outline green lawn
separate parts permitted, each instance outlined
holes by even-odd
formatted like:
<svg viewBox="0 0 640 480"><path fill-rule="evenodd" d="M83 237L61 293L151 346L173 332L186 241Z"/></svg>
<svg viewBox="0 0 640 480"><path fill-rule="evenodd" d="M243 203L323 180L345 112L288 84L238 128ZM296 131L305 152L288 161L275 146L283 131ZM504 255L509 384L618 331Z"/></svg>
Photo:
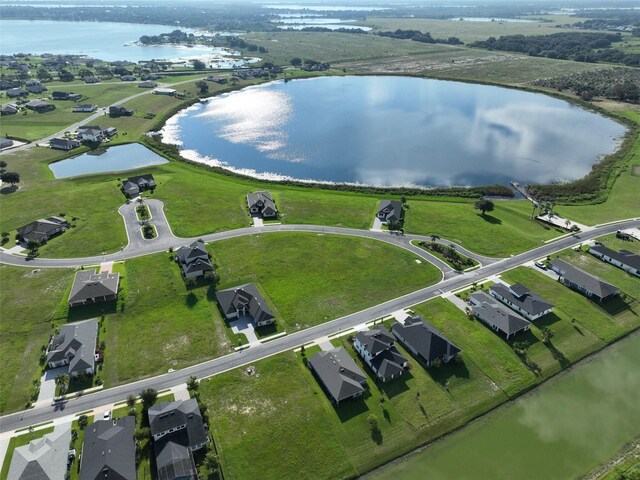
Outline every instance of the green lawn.
<svg viewBox="0 0 640 480"><path fill-rule="evenodd" d="M0 372L0 412L7 413L21 409L29 399L33 385L33 381L40 378L41 367L39 361L42 346L46 345L53 331L51 322L56 318L56 310L73 276L72 271L68 269L29 269L0 265L0 283L2 290L0 297L0 338L0 357L2 361Z"/></svg>
<svg viewBox="0 0 640 480"><path fill-rule="evenodd" d="M87 418L87 426L83 429L79 427L77 419L72 422L72 433L74 429L77 433L77 438L73 443L73 447L76 451L76 456L72 464L71 464L69 472L70 480L79 480L80 476L79 471L82 451L85 433L87 428L92 424L94 420L93 416L89 415Z"/></svg>
<svg viewBox="0 0 640 480"><path fill-rule="evenodd" d="M0 473L0 480L6 480L8 475L11 462L15 448L26 445L32 441L41 438L45 435L53 432L54 427L52 426L28 433L13 437L10 439Z"/></svg>
<svg viewBox="0 0 640 480"><path fill-rule="evenodd" d="M473 201L422 201L415 199L409 199L410 208L406 216L405 225L406 232L427 235L435 234L445 239L454 241L474 252L489 256L504 257L542 245L543 241L560 235L562 232L531 219L530 203L524 200L507 200L495 202L495 210L483 216L473 208Z"/></svg>
<svg viewBox="0 0 640 480"><path fill-rule="evenodd" d="M466 262L470 260L470 264L461 265L452 261L447 257L441 253L430 249L425 246L421 245L422 241L413 241L412 243L421 248L430 254L438 258L447 264L451 267L457 270L466 270L477 266L480 264L475 260L470 258L458 252L457 254L460 258L462 262Z"/></svg>
<svg viewBox="0 0 640 480"><path fill-rule="evenodd" d="M226 288L253 281L259 282L275 306L288 331L306 328L379 303L440 281L440 272L430 264L423 262L419 264L415 261L417 257L411 253L382 242L353 237L299 233L272 233L228 240L208 245L215 261L218 265L221 280L219 288Z"/></svg>

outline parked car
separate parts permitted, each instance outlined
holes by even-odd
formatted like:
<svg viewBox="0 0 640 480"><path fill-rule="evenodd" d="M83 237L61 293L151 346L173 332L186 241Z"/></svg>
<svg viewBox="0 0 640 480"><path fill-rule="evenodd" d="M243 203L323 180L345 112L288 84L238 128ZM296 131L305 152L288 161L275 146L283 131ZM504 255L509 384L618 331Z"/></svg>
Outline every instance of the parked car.
<svg viewBox="0 0 640 480"><path fill-rule="evenodd" d="M546 265L543 262L539 261L534 262L535 266L543 270L545 270L547 269Z"/></svg>
<svg viewBox="0 0 640 480"><path fill-rule="evenodd" d="M110 420L111 418L111 411L107 410L109 411L105 411L103 417L104 420Z"/></svg>

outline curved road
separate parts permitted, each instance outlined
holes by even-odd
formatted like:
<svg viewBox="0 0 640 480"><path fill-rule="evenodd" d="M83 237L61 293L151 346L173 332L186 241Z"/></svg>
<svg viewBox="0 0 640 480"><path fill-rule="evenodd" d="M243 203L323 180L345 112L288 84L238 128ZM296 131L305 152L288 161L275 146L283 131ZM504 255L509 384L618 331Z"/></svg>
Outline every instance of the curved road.
<svg viewBox="0 0 640 480"><path fill-rule="evenodd" d="M640 218L597 228L589 232L570 236L515 256L497 261L471 272L457 275L437 284L358 312L247 349L176 371L132 383L111 388L70 400L65 404L53 406L45 406L0 417L0 431L5 432L47 421L56 418L92 409L97 406L120 402L130 394L138 394L142 389L150 387L159 390L183 384L191 375L201 378L211 376L294 348L323 336L335 333L431 299L445 292L461 288L474 281L497 274L539 258L547 256L581 242L622 229L640 227ZM209 239L225 236L229 238L261 230L274 231L272 226L262 229L253 228L219 234L209 235ZM289 226L289 231L296 231L290 227L304 227L304 231L327 232L328 227L298 226ZM371 238L379 238L377 233Z"/></svg>

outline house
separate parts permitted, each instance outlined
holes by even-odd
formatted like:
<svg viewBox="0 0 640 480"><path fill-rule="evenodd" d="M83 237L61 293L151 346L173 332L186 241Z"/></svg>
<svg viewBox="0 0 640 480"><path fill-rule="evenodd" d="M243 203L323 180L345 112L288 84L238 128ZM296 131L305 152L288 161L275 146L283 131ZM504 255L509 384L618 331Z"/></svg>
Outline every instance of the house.
<svg viewBox="0 0 640 480"><path fill-rule="evenodd" d="M190 279L201 277L205 278L213 273L214 269L208 252L203 242L198 240L187 246L180 247L176 252L176 262L180 265L183 278Z"/></svg>
<svg viewBox="0 0 640 480"><path fill-rule="evenodd" d="M96 110L97 109L97 105L93 104L94 105L88 104L81 104L79 105L75 105L73 108L73 112L92 112Z"/></svg>
<svg viewBox="0 0 640 480"><path fill-rule="evenodd" d="M156 188L156 183L154 178L152 174L147 174L143 175L130 177L123 181L121 189L125 195L130 198L134 198L139 195L140 192L151 189L152 190Z"/></svg>
<svg viewBox="0 0 640 480"><path fill-rule="evenodd" d="M461 350L450 341L432 325L420 317L407 317L404 323L394 323L391 328L393 335L411 352L428 366L437 359L447 362L457 355Z"/></svg>
<svg viewBox="0 0 640 480"><path fill-rule="evenodd" d="M533 321L545 315L550 312L554 305L529 290L524 286L520 284L515 284L508 287L500 282L490 286L489 293L501 302L520 314L529 321Z"/></svg>
<svg viewBox="0 0 640 480"><path fill-rule="evenodd" d="M123 81L135 81L137 80L136 76L132 75L121 75L120 78Z"/></svg>
<svg viewBox="0 0 640 480"><path fill-rule="evenodd" d="M38 83L39 84L27 85L25 88L29 93L38 94L48 90L46 87Z"/></svg>
<svg viewBox="0 0 640 480"><path fill-rule="evenodd" d="M175 89L165 88L155 88L157 89L153 90L153 94L159 95L163 95L172 96L176 95L176 91Z"/></svg>
<svg viewBox="0 0 640 480"><path fill-rule="evenodd" d="M100 79L94 76L87 76L89 77L84 77L84 79L85 83L90 84L100 83Z"/></svg>
<svg viewBox="0 0 640 480"><path fill-rule="evenodd" d="M69 297L69 306L76 306L109 301L116 300L118 294L119 278L119 274L106 272L98 273L91 270L81 270L76 273Z"/></svg>
<svg viewBox="0 0 640 480"><path fill-rule="evenodd" d="M472 313L475 316L495 331L502 332L508 338L520 332L529 330L531 324L521 316L505 307L492 296L483 291L479 291L471 294L470 299L472 306Z"/></svg>
<svg viewBox="0 0 640 480"><path fill-rule="evenodd" d="M618 251L613 250L601 244L597 244L589 248L589 253L602 260L618 267L633 275L640 277L640 256L632 252L623 249Z"/></svg>
<svg viewBox="0 0 640 480"><path fill-rule="evenodd" d="M346 351L343 347L328 351L324 351L318 352L311 357L309 361L309 367L313 371L334 404L337 405L346 400L360 397L363 393L366 382L366 377L350 355Z"/></svg>
<svg viewBox="0 0 640 480"><path fill-rule="evenodd" d="M0 137L0 150L3 150L11 147L14 145L14 141L10 139L2 137L1 139Z"/></svg>
<svg viewBox="0 0 640 480"><path fill-rule="evenodd" d="M606 300L618 294L620 290L613 285L608 283L596 276L586 272L559 258L553 261L551 266L552 270L558 274L560 282L590 298L594 298L601 302Z"/></svg>
<svg viewBox="0 0 640 480"><path fill-rule="evenodd" d="M404 369L408 367L408 360L395 348L395 339L387 329L383 327L376 327L370 330L359 332L355 337L353 346L356 351L382 382L386 382L399 377L404 373Z"/></svg>
<svg viewBox="0 0 640 480"><path fill-rule="evenodd" d="M46 242L53 236L63 232L69 227L69 223L62 218L54 216L39 219L17 229L20 238L25 242L35 241L41 244Z"/></svg>
<svg viewBox="0 0 640 480"><path fill-rule="evenodd" d="M379 220L384 224L390 222L398 222L402 221L404 214L403 206L401 201L395 200L390 200L386 199L380 201L379 205L379 209L376 215Z"/></svg>
<svg viewBox="0 0 640 480"><path fill-rule="evenodd" d="M64 429L58 429L40 438L31 441L26 445L16 447L13 454L7 476L7 480L29 480L33 479L44 480L55 480L64 479L67 472L68 453L71 434L70 430Z"/></svg>
<svg viewBox="0 0 640 480"><path fill-rule="evenodd" d="M68 373L72 376L76 376L81 372L89 374L93 374L95 370L95 354L98 332L98 324L96 319L91 319L78 322L64 324L60 329L60 332L52 337L46 355L46 361L49 368L55 368L66 365L69 366Z"/></svg>
<svg viewBox="0 0 640 480"><path fill-rule="evenodd" d="M133 115L133 111L121 106L110 106L109 109L109 115L113 117L125 116L129 116Z"/></svg>
<svg viewBox="0 0 640 480"><path fill-rule="evenodd" d="M272 197L268 191L260 191L258 192L247 194L247 201L249 209L251 215L256 215L265 218L277 218L277 209Z"/></svg>
<svg viewBox="0 0 640 480"><path fill-rule="evenodd" d="M54 100L74 100L72 101L79 100L83 96L79 94L74 94L73 92L53 91L51 97Z"/></svg>
<svg viewBox="0 0 640 480"><path fill-rule="evenodd" d="M205 79L208 81L220 84L226 84L228 81L227 77L221 76L209 76Z"/></svg>
<svg viewBox="0 0 640 480"><path fill-rule="evenodd" d="M40 100L33 100L25 104L26 108L36 111L38 113L42 113L54 110L55 109L55 105L44 102Z"/></svg>
<svg viewBox="0 0 640 480"><path fill-rule="evenodd" d="M6 91L7 98L16 98L29 95L29 91L26 90L22 88L11 88Z"/></svg>
<svg viewBox="0 0 640 480"><path fill-rule="evenodd" d="M82 126L78 128L78 136L82 141L91 142L101 142L103 138L103 129L99 126Z"/></svg>
<svg viewBox="0 0 640 480"><path fill-rule="evenodd" d="M77 139L59 138L54 138L49 141L49 145L51 148L63 150L71 150L80 146L81 142Z"/></svg>
<svg viewBox="0 0 640 480"><path fill-rule="evenodd" d="M19 108L17 104L11 103L6 103L1 106L0 114L3 115L9 115L16 114L19 110Z"/></svg>
<svg viewBox="0 0 640 480"><path fill-rule="evenodd" d="M80 480L137 480L136 461L136 447L134 438L136 422L135 416L126 416L115 420L98 420L86 427L84 437L79 476Z"/></svg>
<svg viewBox="0 0 640 480"><path fill-rule="evenodd" d="M208 441L208 436L196 399L192 398L188 400L156 403L148 410L148 417L150 429L153 440L158 480L196 480L198 476L193 456L193 452L203 448Z"/></svg>
<svg viewBox="0 0 640 480"><path fill-rule="evenodd" d="M251 283L224 290L218 291L216 295L218 302L223 313L227 319L239 318L241 316L247 316L251 317L256 327L265 326L275 323L275 318L271 310L262 296L257 289L254 283Z"/></svg>
<svg viewBox="0 0 640 480"><path fill-rule="evenodd" d="M106 127L102 129L102 132L103 136L110 138L117 134L118 131L117 128L113 127Z"/></svg>
<svg viewBox="0 0 640 480"><path fill-rule="evenodd" d="M153 88L157 87L157 83L154 81L147 80L140 83L138 85L139 88Z"/></svg>

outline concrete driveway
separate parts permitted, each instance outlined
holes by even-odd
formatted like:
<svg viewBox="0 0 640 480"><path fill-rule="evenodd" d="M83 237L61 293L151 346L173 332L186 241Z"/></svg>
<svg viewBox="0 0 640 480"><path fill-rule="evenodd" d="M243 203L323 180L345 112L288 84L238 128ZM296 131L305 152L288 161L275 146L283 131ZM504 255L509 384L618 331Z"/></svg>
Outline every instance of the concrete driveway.
<svg viewBox="0 0 640 480"><path fill-rule="evenodd" d="M228 323L234 333L240 333L245 335L249 344L249 345L253 345L261 343L260 342L257 337L251 317L247 316L244 316Z"/></svg>
<svg viewBox="0 0 640 480"><path fill-rule="evenodd" d="M51 404L55 395L55 391L56 387L55 382L55 378L60 375L68 374L68 366L64 366L44 371L46 372L41 376L41 384L37 404L44 403Z"/></svg>

